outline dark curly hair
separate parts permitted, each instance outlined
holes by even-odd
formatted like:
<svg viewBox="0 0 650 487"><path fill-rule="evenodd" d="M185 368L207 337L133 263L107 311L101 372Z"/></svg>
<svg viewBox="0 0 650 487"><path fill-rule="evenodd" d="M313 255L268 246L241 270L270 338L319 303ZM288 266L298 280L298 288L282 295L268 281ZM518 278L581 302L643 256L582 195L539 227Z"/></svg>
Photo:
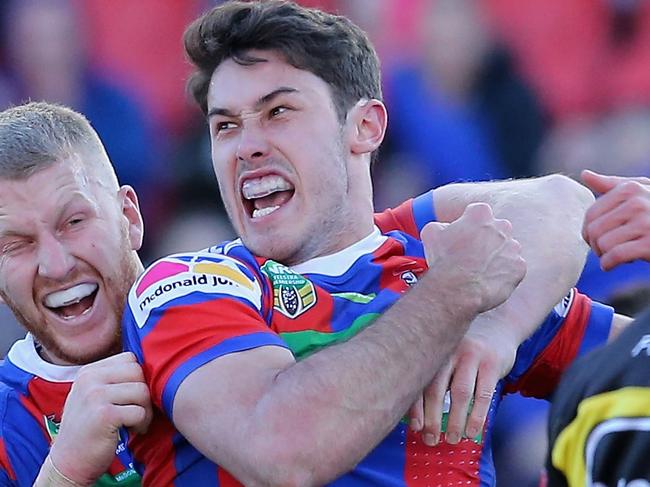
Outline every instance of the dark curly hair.
<svg viewBox="0 0 650 487"><path fill-rule="evenodd" d="M347 18L300 6L292 2L281 0L261 1L231 1L212 9L193 22L187 29L184 35L185 49L196 70L188 82L188 90L206 115L207 113L207 94L211 77L215 69L226 59L231 59L244 66L264 61L249 54L250 50L270 50L281 54L293 67L311 72L325 81L331 88L333 101L341 123L345 120L347 111L361 99L382 99L379 61L375 50L364 32Z"/></svg>

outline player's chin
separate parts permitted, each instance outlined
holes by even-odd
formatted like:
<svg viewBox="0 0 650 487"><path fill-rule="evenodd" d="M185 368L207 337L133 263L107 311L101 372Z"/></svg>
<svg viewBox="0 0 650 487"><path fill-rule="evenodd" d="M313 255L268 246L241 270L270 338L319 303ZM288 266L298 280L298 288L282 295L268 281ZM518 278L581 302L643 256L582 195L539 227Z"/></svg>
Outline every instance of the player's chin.
<svg viewBox="0 0 650 487"><path fill-rule="evenodd" d="M242 239L247 248L252 251L254 255L274 260L281 263L285 263L291 261L294 254L295 256L295 240L286 234L274 235L268 233L262 236L250 236L246 239Z"/></svg>
<svg viewBox="0 0 650 487"><path fill-rule="evenodd" d="M59 348L58 355L66 361L72 364L83 365L104 359L119 353L122 351L122 341L118 331L118 334L114 334L103 339L79 340L74 343L67 343Z"/></svg>

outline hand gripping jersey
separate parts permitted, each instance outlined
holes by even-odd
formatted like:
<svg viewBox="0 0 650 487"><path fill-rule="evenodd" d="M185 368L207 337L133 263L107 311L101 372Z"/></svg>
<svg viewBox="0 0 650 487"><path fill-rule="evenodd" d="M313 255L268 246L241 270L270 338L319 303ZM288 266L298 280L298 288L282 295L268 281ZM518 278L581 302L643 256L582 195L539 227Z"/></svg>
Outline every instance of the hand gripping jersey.
<svg viewBox="0 0 650 487"><path fill-rule="evenodd" d="M32 336L29 335L24 339L15 343L9 351L7 359L0 364L0 486L32 486L49 451L50 446L57 434L65 401L79 366L57 366L44 361L38 354ZM135 487L140 485L140 478L133 468L132 458L126 447L126 432L121 430L121 440L116 449L116 456L108 471L94 485L98 487Z"/></svg>
<svg viewBox="0 0 650 487"><path fill-rule="evenodd" d="M613 343L577 361L568 372L560 385L554 398L549 425L550 456L547 460L548 486L584 486L641 487L650 485L650 368L650 309L625 330Z"/></svg>
<svg viewBox="0 0 650 487"><path fill-rule="evenodd" d="M255 257L237 241L202 252L174 255L154 263L132 287L124 320L125 347L134 352L142 364L157 412L147 435L135 437L130 444L137 462L144 465L144 484L154 486L240 485L228 473L204 457L187 442L171 423L175 393L184 379L204 364L227 354L267 345L288 347L299 361L324 347L346 340L367 326L397 300L427 270L422 243L406 233L395 231L383 234L377 229L373 234L341 252L288 268L276 262ZM331 484L337 486L494 485L494 473L490 449L489 428L502 392L509 388L542 395L558 380L559 373L581 351L605 340L611 320L611 309L591 304L587 298L574 292L547 317L538 332L521 346L512 373L500 383L480 445L467 438L456 445L442 444L433 448L427 446L401 421L380 444L350 472ZM410 222L410 232L418 234L423 223L433 220L431 195L427 194L378 219L382 225L405 221Z"/></svg>

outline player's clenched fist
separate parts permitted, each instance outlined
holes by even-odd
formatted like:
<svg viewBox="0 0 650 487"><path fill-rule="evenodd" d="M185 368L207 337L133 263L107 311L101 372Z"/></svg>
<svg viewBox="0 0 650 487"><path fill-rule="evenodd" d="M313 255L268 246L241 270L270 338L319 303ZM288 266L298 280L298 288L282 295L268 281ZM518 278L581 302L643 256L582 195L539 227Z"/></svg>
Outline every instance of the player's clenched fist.
<svg viewBox="0 0 650 487"><path fill-rule="evenodd" d="M133 354L128 351L88 365L81 368L76 378L66 401L59 432L50 452L50 458L58 470L68 478L82 485L90 485L107 470L113 459L118 441L118 429L122 427L133 428L139 431L145 431L151 419L151 407L149 394L141 368Z"/></svg>
<svg viewBox="0 0 650 487"><path fill-rule="evenodd" d="M430 271L442 274L449 288L463 294L470 306L474 306L477 314L493 308L504 302L523 278L526 271L525 261L522 257L520 244L512 238L512 229L509 221L494 218L491 208L487 204L477 203L468 206L462 216L454 222L448 225L432 224L425 226L421 234Z"/></svg>

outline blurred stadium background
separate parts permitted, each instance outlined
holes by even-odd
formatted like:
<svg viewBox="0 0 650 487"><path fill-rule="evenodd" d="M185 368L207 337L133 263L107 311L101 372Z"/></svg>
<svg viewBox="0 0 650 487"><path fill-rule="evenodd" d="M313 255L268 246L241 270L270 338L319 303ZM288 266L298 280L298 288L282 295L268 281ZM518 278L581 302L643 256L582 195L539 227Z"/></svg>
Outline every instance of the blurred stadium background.
<svg viewBox="0 0 650 487"><path fill-rule="evenodd" d="M385 97L390 115L389 132L375 171L377 209L382 209L435 186L455 181L530 176L561 172L575 178L584 167L612 174L650 176L650 2L641 0L306 0L301 3L345 14L367 30L377 47L383 64ZM147 262L172 251L193 250L232 237L232 231L225 217L211 169L206 126L199 112L183 93L189 71L180 40L185 26L200 12L216 3L205 0L5 0L0 3L0 108L31 99L64 103L86 114L103 139L123 183L133 184L140 196L147 229L143 258ZM495 453L500 487L537 485L545 447L545 403L513 396L503 403L495 431ZM603 274L591 255L578 287L596 299L615 304L621 312L633 314L650 301L650 265L634 263ZM0 355L22 333L7 310L0 306Z"/></svg>

